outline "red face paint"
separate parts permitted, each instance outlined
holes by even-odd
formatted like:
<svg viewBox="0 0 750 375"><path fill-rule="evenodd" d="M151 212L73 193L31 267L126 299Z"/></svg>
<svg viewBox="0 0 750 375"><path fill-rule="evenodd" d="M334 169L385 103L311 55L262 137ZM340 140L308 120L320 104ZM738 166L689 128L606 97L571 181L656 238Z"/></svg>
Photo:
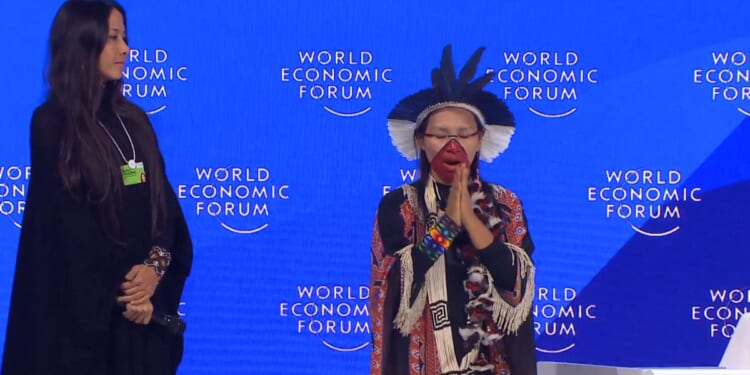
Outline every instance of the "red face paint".
<svg viewBox="0 0 750 375"><path fill-rule="evenodd" d="M461 164L469 164L467 155L461 144L456 139L452 139L443 146L430 163L432 171L444 182L451 183L456 172L460 168Z"/></svg>

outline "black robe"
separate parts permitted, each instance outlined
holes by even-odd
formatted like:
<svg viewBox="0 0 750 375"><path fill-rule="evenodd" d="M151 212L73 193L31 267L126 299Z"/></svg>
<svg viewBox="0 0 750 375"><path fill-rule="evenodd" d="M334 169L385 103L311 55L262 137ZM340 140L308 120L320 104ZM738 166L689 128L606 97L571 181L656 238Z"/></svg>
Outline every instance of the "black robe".
<svg viewBox="0 0 750 375"><path fill-rule="evenodd" d="M155 311L176 315L184 284L192 265L192 245L185 220L176 197L165 175L163 179L168 208L167 225L162 236L155 244L151 237L149 182L123 187L117 207L121 236L126 245L118 244L105 235L95 207L75 198L64 189L57 167L61 141L64 113L48 101L34 111L31 123L31 174L20 238L7 329L2 371L2 375L91 374L174 374L182 357L183 337L170 334L164 328L154 324L138 325L125 319L116 303L125 274L135 265L145 261L152 245L161 245L171 251L172 262L151 299ZM130 144L119 122L112 111L103 108L98 116L128 158L132 153ZM150 142L157 143L153 128L151 133L133 139L137 151ZM159 153L159 160L144 160L147 176L153 163L164 163ZM120 159L118 151L112 143L112 151ZM141 112L142 120L148 121L146 114Z"/></svg>

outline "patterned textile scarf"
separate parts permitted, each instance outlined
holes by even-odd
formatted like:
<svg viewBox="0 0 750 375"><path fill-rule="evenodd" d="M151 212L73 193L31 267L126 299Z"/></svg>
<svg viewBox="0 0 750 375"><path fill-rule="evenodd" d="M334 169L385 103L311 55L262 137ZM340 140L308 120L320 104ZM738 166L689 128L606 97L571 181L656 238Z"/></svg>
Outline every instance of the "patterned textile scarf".
<svg viewBox="0 0 750 375"><path fill-rule="evenodd" d="M479 355L469 364L469 368L475 371L486 371L494 369L496 365L495 361L502 349L502 336L493 318L494 302L490 295L491 285L486 268L480 263L477 249L469 241L456 250L457 256L467 266L467 274L463 284L469 298L465 308L467 315L466 325L460 328L459 332L463 339L466 352L477 349ZM503 212L502 218L494 217L495 204L493 197L484 193L480 179L476 177L469 185L474 214L493 232L493 236L497 237L502 232L509 221L509 213ZM436 182L431 176L425 189L425 202L429 212L428 225L432 225L443 212L439 207Z"/></svg>

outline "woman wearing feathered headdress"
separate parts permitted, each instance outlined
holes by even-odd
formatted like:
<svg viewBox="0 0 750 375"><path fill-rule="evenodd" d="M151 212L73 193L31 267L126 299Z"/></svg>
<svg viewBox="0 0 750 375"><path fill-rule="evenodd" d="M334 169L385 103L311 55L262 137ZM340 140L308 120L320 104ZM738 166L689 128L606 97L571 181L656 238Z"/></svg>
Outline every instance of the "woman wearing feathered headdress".
<svg viewBox="0 0 750 375"><path fill-rule="evenodd" d="M504 374L523 375L536 373L535 347L531 306L533 298L535 269L530 257L533 247L520 201L511 191L480 179L478 169L479 159L490 162L507 148L515 128L513 117L505 104L493 94L483 90L492 77L485 75L472 82L483 48L475 52L456 78L449 45L444 49L440 68L432 71L432 88L420 91L402 100L388 116L388 127L393 143L401 154L409 160L419 159L420 179L384 195L379 205L372 241L372 263L370 309L373 331L371 374L385 375L482 374Z"/></svg>

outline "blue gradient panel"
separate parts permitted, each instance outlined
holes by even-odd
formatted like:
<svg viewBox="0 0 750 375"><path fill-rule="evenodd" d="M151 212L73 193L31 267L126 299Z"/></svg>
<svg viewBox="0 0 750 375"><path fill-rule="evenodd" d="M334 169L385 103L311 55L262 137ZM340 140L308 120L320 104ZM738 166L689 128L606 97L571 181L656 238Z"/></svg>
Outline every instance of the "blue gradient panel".
<svg viewBox="0 0 750 375"><path fill-rule="evenodd" d="M495 75L488 89L507 101L518 123L511 147L492 164L481 164L481 176L515 191L523 201L536 249L533 255L538 268L535 310L539 359L630 366L716 366L738 319L749 307L750 282L747 277L749 239L745 217L750 205L750 129L750 36L745 19L750 7L746 1L696 1L675 6L648 2L572 4L551 1L462 3L439 0L428 7L422 2L223 2L126 0L132 53L126 68L125 94L148 111L157 131L171 181L187 217L195 245L195 262L181 309L188 323L182 374L361 374L368 370L370 330L367 308L371 233L377 203L384 193L414 179L417 165L402 158L390 143L385 118L398 100L430 84L430 70L438 65L442 46L452 43L456 64L461 66L478 46L488 47L478 69ZM28 131L32 110L43 101L47 34L58 2L27 4L9 4L0 16L0 41L5 52L0 60L3 110L0 143L0 332L4 332L29 168Z"/></svg>

